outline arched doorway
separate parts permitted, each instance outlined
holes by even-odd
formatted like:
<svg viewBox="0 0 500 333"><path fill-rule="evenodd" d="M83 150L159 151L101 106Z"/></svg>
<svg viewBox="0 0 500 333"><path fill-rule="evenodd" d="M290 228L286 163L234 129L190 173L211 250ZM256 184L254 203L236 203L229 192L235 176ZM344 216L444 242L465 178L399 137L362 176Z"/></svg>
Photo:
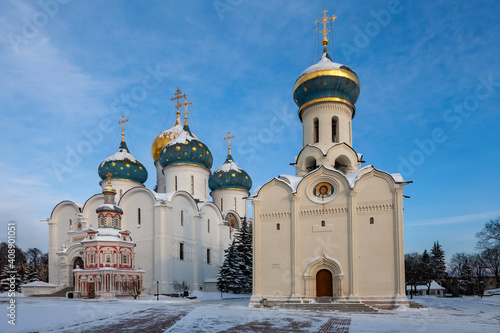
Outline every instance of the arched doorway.
<svg viewBox="0 0 500 333"><path fill-rule="evenodd" d="M80 257L76 257L74 260L73 265L73 269L76 269L78 265L80 269L84 269L84 263L82 258ZM72 275L72 280L73 282L72 287L75 287L75 276L72 271L71 273Z"/></svg>
<svg viewBox="0 0 500 333"><path fill-rule="evenodd" d="M316 297L333 297L333 284L332 273L328 270L324 269L317 271L316 278Z"/></svg>

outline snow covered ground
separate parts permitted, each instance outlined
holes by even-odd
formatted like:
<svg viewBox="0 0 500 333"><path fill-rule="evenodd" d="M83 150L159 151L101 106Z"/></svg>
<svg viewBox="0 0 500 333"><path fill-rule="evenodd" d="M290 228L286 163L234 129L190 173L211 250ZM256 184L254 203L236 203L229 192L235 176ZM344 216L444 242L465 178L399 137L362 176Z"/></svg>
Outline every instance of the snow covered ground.
<svg viewBox="0 0 500 333"><path fill-rule="evenodd" d="M162 296L158 302L155 297L147 296L140 300L126 299L112 301L90 300L72 300L61 298L42 298L20 297L16 299L16 326L9 325L7 314L8 299L0 297L0 305L5 313L0 318L0 332L186 332L370 332L500 332L500 297L481 298L477 297L451 298L418 297L413 300L428 307L424 309L412 309L404 308L372 314L327 312L314 312L268 309L256 309L248 308L249 296L227 295L221 301L219 293L204 293L196 292L197 300L176 299Z"/></svg>

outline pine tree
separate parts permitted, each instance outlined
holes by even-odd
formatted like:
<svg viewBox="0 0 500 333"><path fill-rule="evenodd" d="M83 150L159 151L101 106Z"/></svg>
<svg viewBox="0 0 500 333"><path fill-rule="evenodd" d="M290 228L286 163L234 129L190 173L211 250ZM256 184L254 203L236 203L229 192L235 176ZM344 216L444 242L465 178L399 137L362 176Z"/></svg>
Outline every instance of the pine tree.
<svg viewBox="0 0 500 333"><path fill-rule="evenodd" d="M219 291L224 292L229 292L237 294L242 292L242 281L243 273L241 269L243 265L243 259L239 255L237 251L237 247L235 238L230 246L225 252L225 257L223 265L220 267L218 276L217 287Z"/></svg>
<svg viewBox="0 0 500 333"><path fill-rule="evenodd" d="M26 271L25 271L23 283L27 283L37 281L39 281L38 274L36 268L31 265L27 265Z"/></svg>
<svg viewBox="0 0 500 333"><path fill-rule="evenodd" d="M460 277L458 284L458 288L460 289L461 293L467 295L471 295L473 292L473 272L469 264L467 259L466 259L462 267L462 269Z"/></svg>
<svg viewBox="0 0 500 333"><path fill-rule="evenodd" d="M242 218L240 228L235 236L236 246L236 251L238 255L242 260L242 264L240 268L242 272L242 276L240 277L242 292L245 293L252 293L252 271L253 267L252 252L252 234L251 225L247 222L246 218Z"/></svg>
<svg viewBox="0 0 500 333"><path fill-rule="evenodd" d="M433 279L443 281L447 276L446 270L445 255L444 251L438 241L435 241L433 247L431 250L431 259L432 277Z"/></svg>
<svg viewBox="0 0 500 333"><path fill-rule="evenodd" d="M0 274L0 282L3 291L11 289L10 288L11 278L13 274L14 276L15 282L15 291L19 290L19 287L22 283L22 278L21 274L16 270L18 269L12 270L10 270L9 265L5 265L1 273Z"/></svg>
<svg viewBox="0 0 500 333"><path fill-rule="evenodd" d="M432 273L431 262L431 258L426 249L424 251L421 257L421 283L427 285L428 290L426 294L430 294L430 286L432 282Z"/></svg>

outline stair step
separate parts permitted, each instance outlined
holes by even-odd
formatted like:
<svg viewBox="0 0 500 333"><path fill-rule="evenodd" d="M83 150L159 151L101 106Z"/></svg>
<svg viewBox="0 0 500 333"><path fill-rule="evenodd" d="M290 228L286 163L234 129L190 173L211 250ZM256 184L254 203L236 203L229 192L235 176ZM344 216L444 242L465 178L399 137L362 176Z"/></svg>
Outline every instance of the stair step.
<svg viewBox="0 0 500 333"><path fill-rule="evenodd" d="M365 304L361 303L310 303L306 304L294 303L285 303L279 305L278 308L289 309L305 310L318 311L329 311L352 312L366 312L375 313L379 311Z"/></svg>

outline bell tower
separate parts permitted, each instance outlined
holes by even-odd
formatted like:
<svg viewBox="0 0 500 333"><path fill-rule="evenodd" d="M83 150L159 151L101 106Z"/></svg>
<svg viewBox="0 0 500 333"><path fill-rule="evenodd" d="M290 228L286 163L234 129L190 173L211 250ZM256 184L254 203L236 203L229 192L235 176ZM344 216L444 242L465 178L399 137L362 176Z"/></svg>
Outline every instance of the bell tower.
<svg viewBox="0 0 500 333"><path fill-rule="evenodd" d="M355 72L347 66L333 62L327 50L328 41L327 34L332 31L327 28L327 23L332 24L336 16L327 17L327 10L323 10L323 18L315 21L315 25L322 24L322 30L316 29L322 36L323 53L320 61L303 71L295 83L293 95L295 103L299 106L298 115L303 124L303 148L294 164L298 176L302 176L322 165L335 169L345 174L357 169L361 164L362 156L357 154L352 147L352 120L355 114L355 104L358 98L360 90L359 80Z"/></svg>

